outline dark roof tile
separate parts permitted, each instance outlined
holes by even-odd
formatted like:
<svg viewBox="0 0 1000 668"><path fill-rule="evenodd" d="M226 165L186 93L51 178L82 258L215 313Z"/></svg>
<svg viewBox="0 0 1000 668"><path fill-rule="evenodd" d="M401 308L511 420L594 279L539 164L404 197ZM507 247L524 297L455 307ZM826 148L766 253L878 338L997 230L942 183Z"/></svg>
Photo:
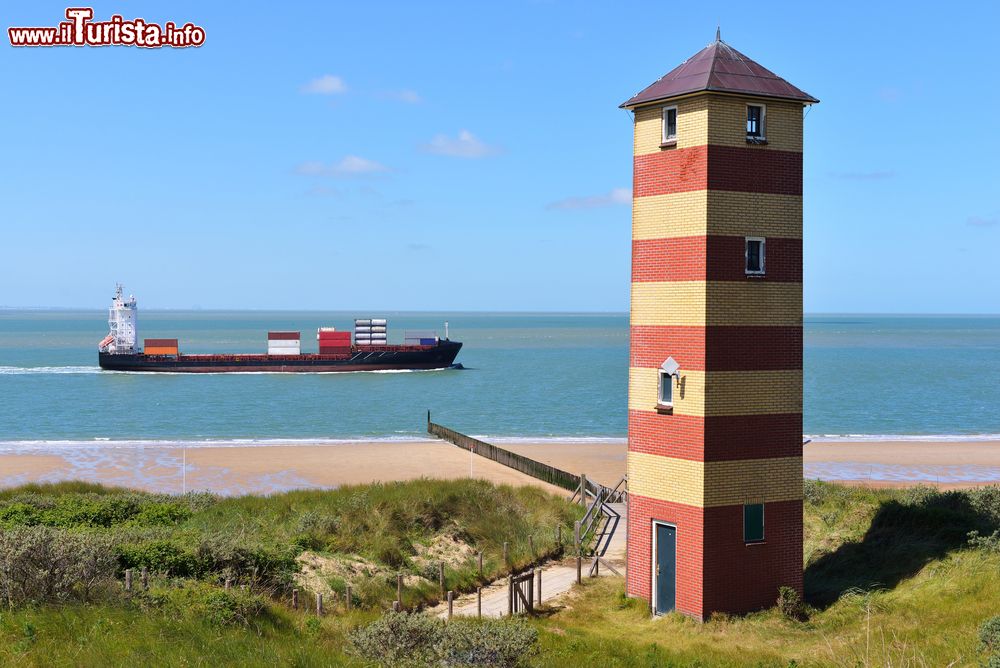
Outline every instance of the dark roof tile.
<svg viewBox="0 0 1000 668"><path fill-rule="evenodd" d="M744 94L800 101L807 104L815 103L819 100L799 89L717 38L718 39L621 105L624 109L692 93L706 91Z"/></svg>

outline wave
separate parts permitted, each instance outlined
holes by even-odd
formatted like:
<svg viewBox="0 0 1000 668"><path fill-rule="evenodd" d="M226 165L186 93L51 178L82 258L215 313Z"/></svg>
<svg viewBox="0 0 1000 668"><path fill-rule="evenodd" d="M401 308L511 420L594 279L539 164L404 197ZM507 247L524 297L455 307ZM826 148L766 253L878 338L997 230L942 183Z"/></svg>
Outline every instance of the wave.
<svg viewBox="0 0 1000 668"><path fill-rule="evenodd" d="M100 366L51 366L29 367L0 366L0 375L21 375L44 374L88 374L101 373Z"/></svg>
<svg viewBox="0 0 1000 668"><path fill-rule="evenodd" d="M815 442L951 442L975 442L1000 441L1000 434L992 433L984 433L982 434L831 434L805 435L805 438L810 439Z"/></svg>

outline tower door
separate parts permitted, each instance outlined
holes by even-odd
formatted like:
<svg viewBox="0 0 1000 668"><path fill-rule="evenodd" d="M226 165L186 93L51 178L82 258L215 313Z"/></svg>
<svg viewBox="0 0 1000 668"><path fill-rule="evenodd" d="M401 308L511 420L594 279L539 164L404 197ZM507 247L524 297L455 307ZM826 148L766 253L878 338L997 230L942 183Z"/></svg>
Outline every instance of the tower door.
<svg viewBox="0 0 1000 668"><path fill-rule="evenodd" d="M656 533L654 563L654 580L655 610L658 615L675 610L676 590L676 528L665 524L655 523L654 528Z"/></svg>

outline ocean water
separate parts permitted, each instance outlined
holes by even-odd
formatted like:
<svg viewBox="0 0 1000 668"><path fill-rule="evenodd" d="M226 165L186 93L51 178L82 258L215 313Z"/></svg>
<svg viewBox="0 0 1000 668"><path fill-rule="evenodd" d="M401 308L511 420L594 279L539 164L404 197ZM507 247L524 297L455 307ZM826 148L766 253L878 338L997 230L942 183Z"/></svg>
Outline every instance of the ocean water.
<svg viewBox="0 0 1000 668"><path fill-rule="evenodd" d="M388 316L391 340L401 339L403 329L443 329L443 320L451 322L451 337L466 344L458 359L465 370L331 374L133 374L101 372L96 365L96 345L107 331L105 311L0 311L0 451L86 443L299 441L320 442L359 438L409 438L422 435L428 408L437 421L467 432L496 438L625 438L629 330L625 314L358 314L303 312L140 311L140 337L178 337L184 352L261 352L269 329L302 330L305 350L311 350L311 333L321 324L347 328L354 316ZM956 437L977 439L1000 433L1000 317L808 315L805 328L805 433L821 438Z"/></svg>

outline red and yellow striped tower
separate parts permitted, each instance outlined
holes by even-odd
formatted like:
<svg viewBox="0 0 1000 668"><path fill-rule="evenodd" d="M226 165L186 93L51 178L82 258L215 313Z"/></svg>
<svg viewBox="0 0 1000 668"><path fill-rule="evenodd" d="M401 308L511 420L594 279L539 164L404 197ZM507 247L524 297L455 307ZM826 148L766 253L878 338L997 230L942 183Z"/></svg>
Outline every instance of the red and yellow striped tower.
<svg viewBox="0 0 1000 668"><path fill-rule="evenodd" d="M629 595L647 599L655 613L676 610L701 620L716 612L739 613L774 605L780 585L802 590L802 159L803 108L816 100L716 38L714 42L621 106L634 112L634 169L628 472L629 494L627 587Z"/></svg>

